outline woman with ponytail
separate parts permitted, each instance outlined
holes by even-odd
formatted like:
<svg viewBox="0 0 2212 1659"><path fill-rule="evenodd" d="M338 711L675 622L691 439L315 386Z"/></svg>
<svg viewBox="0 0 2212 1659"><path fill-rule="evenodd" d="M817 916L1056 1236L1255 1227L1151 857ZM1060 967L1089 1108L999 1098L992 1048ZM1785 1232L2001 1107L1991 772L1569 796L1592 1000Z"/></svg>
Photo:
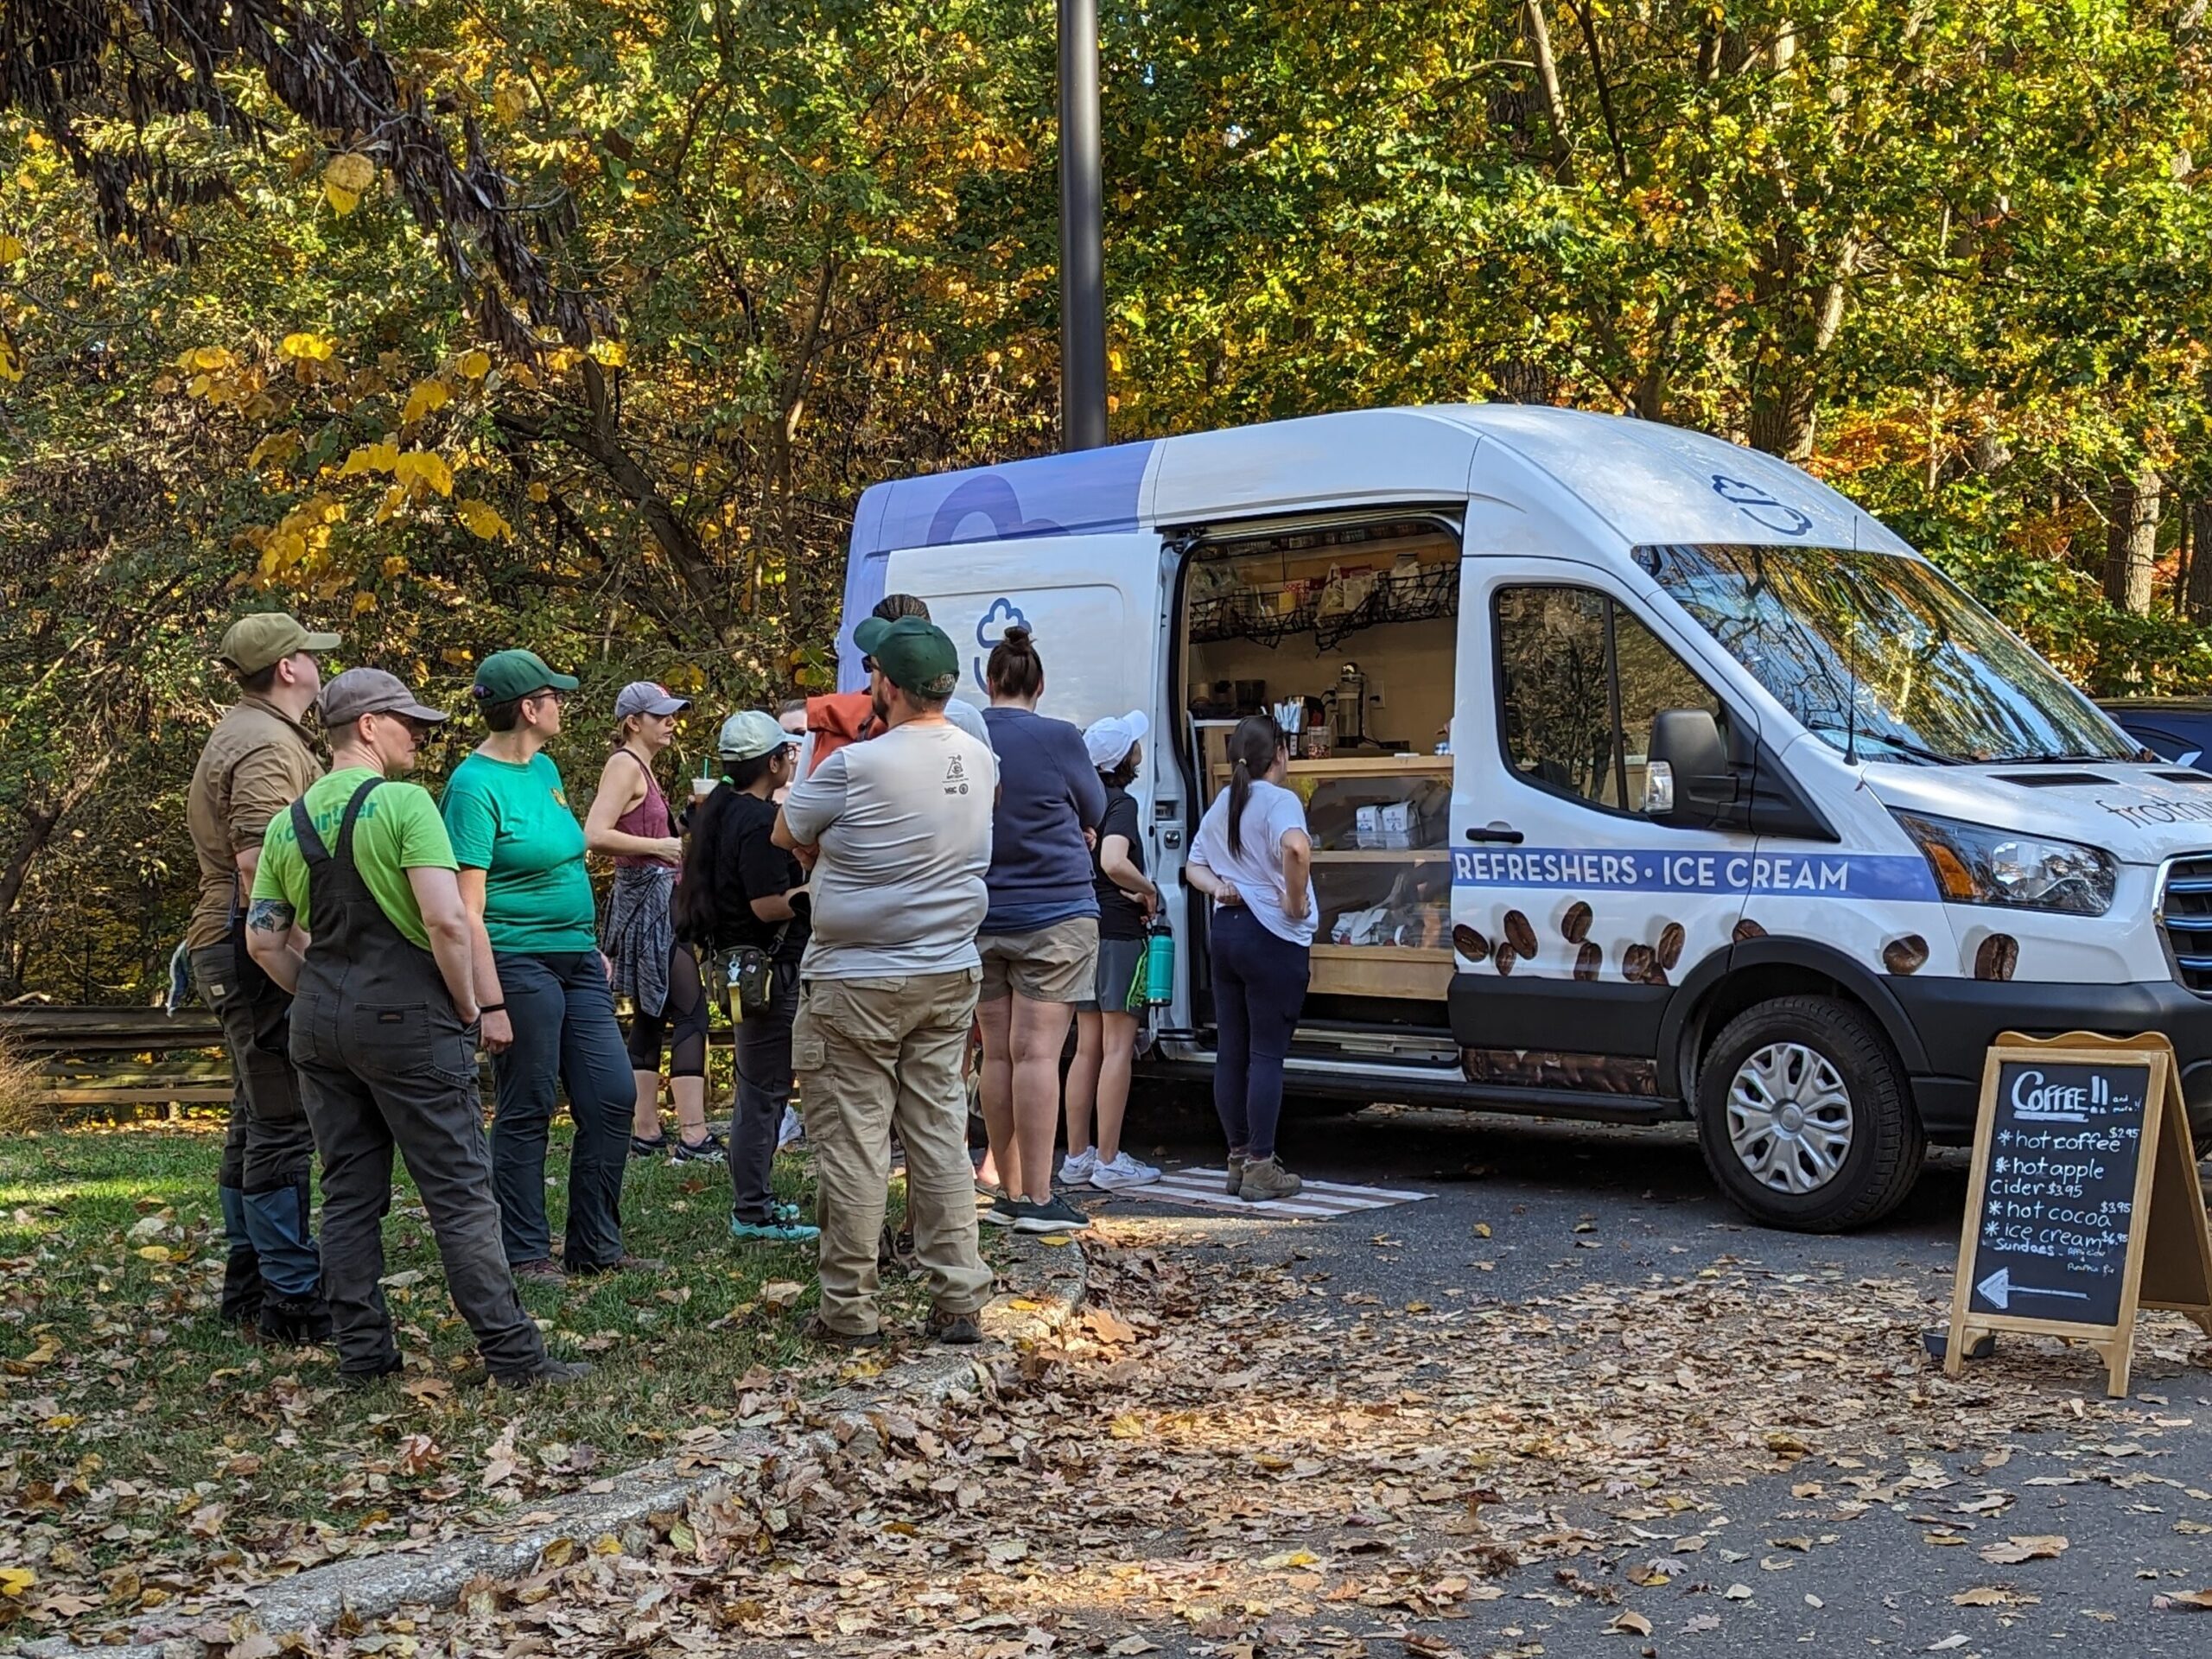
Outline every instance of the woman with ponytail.
<svg viewBox="0 0 2212 1659"><path fill-rule="evenodd" d="M1059 1060L1074 1007L1094 995L1100 918L1090 848L1107 810L1105 788L1076 726L1035 713L1046 685L1041 661L1027 628L1015 624L990 653L985 674L992 702L983 715L999 763L1000 792L993 819L992 861L986 879L989 906L976 941L983 968L978 1014L983 1045L981 1101L993 1158L1005 1189L982 1219L1029 1233L1062 1233L1089 1226L1084 1213L1052 1192L1053 1147L1060 1114Z"/></svg>
<svg viewBox="0 0 2212 1659"><path fill-rule="evenodd" d="M1184 872L1188 886L1214 899L1209 940L1212 992L1218 1035L1213 1093L1228 1143L1228 1192L1249 1201L1283 1198L1300 1192L1302 1181L1282 1167L1275 1149L1285 1064L1308 984L1317 908L1310 879L1312 848L1302 801L1284 785L1289 757L1282 734L1271 717L1255 715L1241 721L1230 737L1231 779L1205 813Z"/></svg>

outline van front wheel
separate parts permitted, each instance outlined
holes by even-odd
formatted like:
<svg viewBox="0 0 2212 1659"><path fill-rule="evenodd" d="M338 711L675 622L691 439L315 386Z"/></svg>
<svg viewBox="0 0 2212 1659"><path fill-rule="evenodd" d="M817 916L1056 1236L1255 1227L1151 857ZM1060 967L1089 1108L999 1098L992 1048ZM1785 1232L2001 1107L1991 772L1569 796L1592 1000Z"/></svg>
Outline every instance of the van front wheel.
<svg viewBox="0 0 2212 1659"><path fill-rule="evenodd" d="M1883 1036L1863 1010L1835 998L1783 997L1757 1005L1729 1022L1708 1051L1698 1077L1697 1111L1701 1148L1717 1183L1732 1201L1762 1224L1802 1232L1839 1232L1868 1225L1902 1203L1919 1174L1927 1142L1899 1065Z"/></svg>

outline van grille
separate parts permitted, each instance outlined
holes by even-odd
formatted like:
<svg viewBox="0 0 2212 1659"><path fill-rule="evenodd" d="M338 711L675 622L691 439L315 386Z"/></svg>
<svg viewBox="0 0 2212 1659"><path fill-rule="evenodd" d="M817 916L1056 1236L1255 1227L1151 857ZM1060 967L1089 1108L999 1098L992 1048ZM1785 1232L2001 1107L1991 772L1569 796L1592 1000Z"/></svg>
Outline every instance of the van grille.
<svg viewBox="0 0 2212 1659"><path fill-rule="evenodd" d="M2159 924L2178 979L2190 991L2212 999L2212 855L2178 858L2170 862L2159 900Z"/></svg>

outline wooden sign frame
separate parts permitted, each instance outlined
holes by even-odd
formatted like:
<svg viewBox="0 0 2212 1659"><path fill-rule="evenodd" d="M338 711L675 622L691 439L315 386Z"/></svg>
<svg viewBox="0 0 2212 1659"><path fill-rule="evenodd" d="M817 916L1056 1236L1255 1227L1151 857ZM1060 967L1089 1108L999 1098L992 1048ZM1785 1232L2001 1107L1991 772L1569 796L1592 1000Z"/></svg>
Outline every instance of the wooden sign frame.
<svg viewBox="0 0 2212 1659"><path fill-rule="evenodd" d="M2044 1039L2007 1031L1987 1050L1945 1357L1946 1374L1957 1377L1971 1345L2000 1331L2051 1336L2094 1348L2106 1363L2109 1396L2128 1394L2135 1321L2140 1308L2183 1313L2212 1337L2212 1224L2209 1222L2172 1044L2159 1032L2120 1039L2082 1032ZM2007 1061L2094 1065L2140 1065L2150 1069L2118 1314L2112 1325L2092 1325L1971 1310L2000 1070Z"/></svg>

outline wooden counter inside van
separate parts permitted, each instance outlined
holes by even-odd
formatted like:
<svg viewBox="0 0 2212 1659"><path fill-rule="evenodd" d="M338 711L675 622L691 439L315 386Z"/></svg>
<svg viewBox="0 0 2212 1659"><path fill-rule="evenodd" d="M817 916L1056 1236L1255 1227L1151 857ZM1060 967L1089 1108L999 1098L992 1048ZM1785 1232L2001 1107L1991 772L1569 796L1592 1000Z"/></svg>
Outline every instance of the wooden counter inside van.
<svg viewBox="0 0 2212 1659"><path fill-rule="evenodd" d="M1449 938L1450 868L1446 812L1453 764L1450 755L1356 753L1290 762L1288 785L1306 801L1314 842L1313 880L1321 913L1321 930L1313 947L1310 994L1443 1001L1453 969ZM1358 806L1407 802L1420 811L1412 846L1362 845L1352 825ZM1359 943L1337 943L1331 935L1346 924L1364 929L1370 936ZM1210 768L1211 793L1226 787L1230 768L1218 760ZM1368 914L1379 907L1387 912L1380 920Z"/></svg>

